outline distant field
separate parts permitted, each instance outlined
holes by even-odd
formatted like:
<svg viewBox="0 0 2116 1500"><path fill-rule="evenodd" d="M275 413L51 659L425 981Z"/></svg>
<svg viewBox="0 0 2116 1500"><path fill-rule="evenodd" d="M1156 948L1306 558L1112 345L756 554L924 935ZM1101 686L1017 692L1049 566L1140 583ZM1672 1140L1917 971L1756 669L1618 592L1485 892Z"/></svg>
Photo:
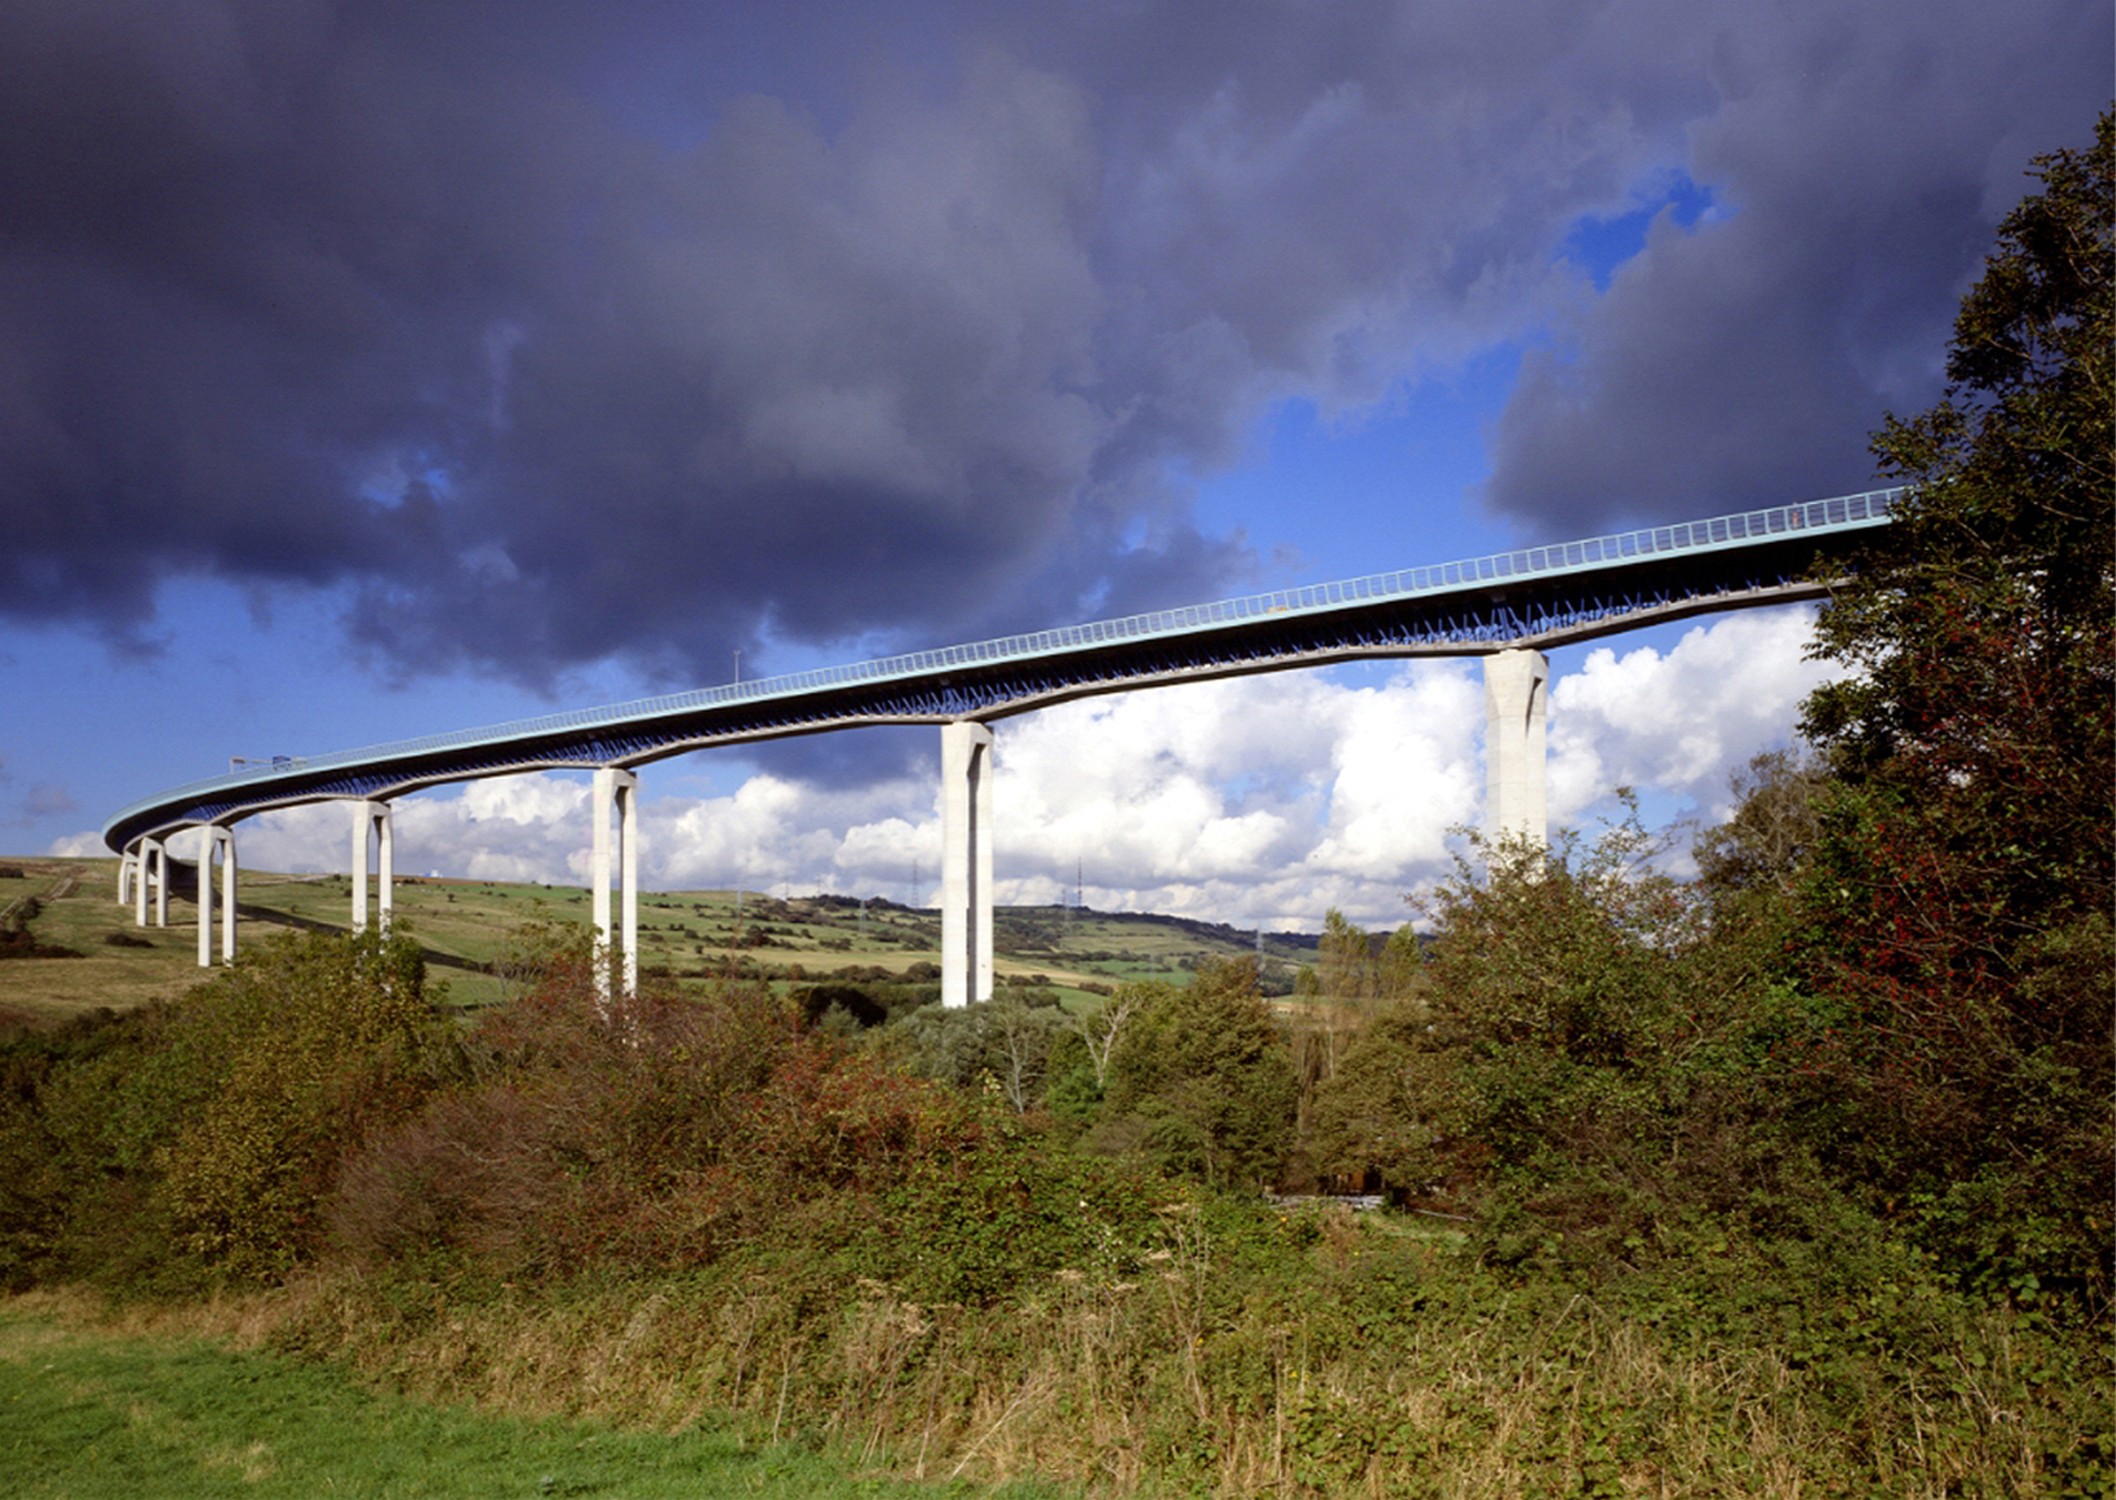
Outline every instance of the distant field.
<svg viewBox="0 0 2116 1500"><path fill-rule="evenodd" d="M844 978L933 978L939 961L939 913L841 896L781 899L748 891L642 892L639 911L641 966L683 978L713 977L737 966L782 983ZM131 908L116 903L117 860L0 856L0 926L29 899L38 907L24 927L40 945L72 949L81 956L0 960L0 1018L49 1022L101 1006L124 1009L179 992L198 980L195 905L172 899L167 929L136 928ZM1075 997L1133 978L1184 982L1198 961L1255 953L1254 934L1168 918L1040 907L1002 909L994 915L998 982L1035 983ZM452 1004L476 1006L498 998L502 982L485 971L524 928L541 923L589 925L588 893L575 888L400 877L395 890L395 921L428 950L431 978L446 982ZM345 875L299 876L244 869L239 882L240 943L247 945L296 928L347 927L351 886ZM1283 989L1301 963L1314 961L1314 939L1269 935L1263 950L1267 978Z"/></svg>

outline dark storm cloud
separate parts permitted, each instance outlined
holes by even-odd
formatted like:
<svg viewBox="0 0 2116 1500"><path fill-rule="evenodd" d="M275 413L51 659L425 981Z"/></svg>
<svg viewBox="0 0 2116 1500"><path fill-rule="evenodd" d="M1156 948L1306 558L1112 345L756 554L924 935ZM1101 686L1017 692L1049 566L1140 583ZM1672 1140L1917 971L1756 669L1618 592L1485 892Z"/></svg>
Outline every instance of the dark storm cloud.
<svg viewBox="0 0 2116 1500"><path fill-rule="evenodd" d="M1559 345L1530 359L1496 434L1491 501L1548 532L1572 533L1621 520L1705 514L1859 489L1875 482L1867 438L1889 411L1909 414L1936 399L1953 311L1988 250L1997 220L2033 185L2022 175L2032 154L2085 143L2108 90L2113 25L2106 5L2061 3L2000 7L1968 2L1908 8L1889 25L1859 25L1867 11L1839 6L1768 11L1714 39L1707 67L1721 102L1692 131L1688 172L1711 188L1726 215L1685 232L1664 215L1605 296L1589 301Z"/></svg>
<svg viewBox="0 0 2116 1500"><path fill-rule="evenodd" d="M733 646L979 633L1202 596L1246 581L1247 547L1192 525L1188 483L1237 457L1250 421L1280 396L1353 408L1492 346L1560 326L1498 430L1493 501L1546 525L1836 484L1886 399L1928 398L1947 312L2028 154L2084 132L2109 48L2099 5L1911 6L1882 21L1833 3L1717 11L1699 4L950 6L660 6L17 0L0 25L0 615L90 622L123 641L149 627L157 582L178 574L345 592L353 638L395 675L473 664L534 681L614 653L668 681L719 681ZM1664 226L1598 301L1552 265L1576 216L1623 210L1638 182L1684 168L1734 213L1686 233Z"/></svg>
<svg viewBox="0 0 2116 1500"><path fill-rule="evenodd" d="M0 472L10 546L0 556L0 606L16 616L76 616L125 632L148 618L157 579L192 571L263 582L317 583L402 568L438 530L430 494L381 494L393 458L473 451L479 328L534 282L533 246L568 205L566 172L521 161L505 134L528 127L563 150L569 131L537 105L467 91L432 66L337 25L322 7L26 3L0 15Z"/></svg>

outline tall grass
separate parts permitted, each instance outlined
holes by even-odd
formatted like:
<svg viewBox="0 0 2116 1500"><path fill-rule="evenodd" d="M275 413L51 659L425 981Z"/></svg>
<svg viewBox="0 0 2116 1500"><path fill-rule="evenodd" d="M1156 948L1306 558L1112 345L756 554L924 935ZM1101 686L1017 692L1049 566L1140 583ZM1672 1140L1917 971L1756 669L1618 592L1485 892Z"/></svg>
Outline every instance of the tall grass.
<svg viewBox="0 0 2116 1500"><path fill-rule="evenodd" d="M2091 1494L2110 1420L2105 1366L2013 1314L1970 1308L1934 1285L1905 1285L1837 1307L1846 1329L1801 1331L1801 1312L1782 1306L1739 1327L1662 1302L1495 1277L1448 1244L1342 1216L1261 1222L1212 1204L1171 1213L1163 1243L1127 1278L1064 1269L990 1306L917 1301L894 1284L795 1256L739 1255L700 1274L575 1284L566 1295L316 1277L275 1310L268 1340L283 1349L331 1353L423 1397L669 1429L729 1414L760 1440L816 1442L919 1478L1050 1476L1102 1493L1758 1496Z"/></svg>
<svg viewBox="0 0 2116 1500"><path fill-rule="evenodd" d="M759 1445L722 1426L692 1425L674 1434L474 1410L365 1388L328 1366L177 1336L173 1331L101 1326L76 1299L32 1293L0 1307L0 1481L11 1500L75 1500L118 1495L161 1497L228 1495L309 1500L320 1494L355 1494L375 1500L605 1495L648 1499L737 1494L805 1500L852 1495L883 1497L972 1492L972 1487L905 1484L794 1445ZM1020 1485L1004 1491L1023 1500L1049 1491Z"/></svg>

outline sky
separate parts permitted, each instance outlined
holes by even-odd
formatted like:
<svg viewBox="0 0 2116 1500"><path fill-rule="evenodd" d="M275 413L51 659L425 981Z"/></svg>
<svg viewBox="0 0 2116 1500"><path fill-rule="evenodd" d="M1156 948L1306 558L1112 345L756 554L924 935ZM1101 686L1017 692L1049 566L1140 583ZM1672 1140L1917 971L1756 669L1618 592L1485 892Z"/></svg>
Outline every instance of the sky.
<svg viewBox="0 0 2116 1500"><path fill-rule="evenodd" d="M93 853L118 808L246 757L323 752L647 694L1872 487L1871 431L1938 398L1951 319L2038 152L2085 145L2111 93L2116 24L2104 0L1517 0L1122 0L769 4L733 0L15 0L0 9L0 852ZM1473 661L1371 663L1093 700L1001 723L995 759L997 895L1312 929L1331 905L1375 924L1402 920L1404 895L1442 877L1482 810L1481 689ZM936 732L882 728L680 757L644 769L643 883L931 899L939 857ZM1553 654L1550 785L1553 823L1590 828L1629 784L1657 822L1723 817L1731 771L1789 738L1823 664L1806 659L1810 613L1790 606L1643 632ZM552 774L418 794L397 807L399 869L578 884L589 843L583 778ZM246 869L342 869L350 819L320 806L240 824Z"/></svg>

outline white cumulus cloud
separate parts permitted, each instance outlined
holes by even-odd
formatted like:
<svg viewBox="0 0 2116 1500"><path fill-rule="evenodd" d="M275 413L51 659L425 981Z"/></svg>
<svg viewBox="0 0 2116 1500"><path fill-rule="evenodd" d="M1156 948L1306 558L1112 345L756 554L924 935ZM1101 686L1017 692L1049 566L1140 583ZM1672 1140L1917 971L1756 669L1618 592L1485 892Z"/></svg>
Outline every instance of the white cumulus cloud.
<svg viewBox="0 0 2116 1500"><path fill-rule="evenodd" d="M1806 659L1814 613L1805 606L1740 613L1689 629L1666 653L1646 645L1623 653L1608 646L1595 647L1577 669L1559 678L1552 688L1550 716L1550 810L1554 822L1574 821L1618 786L1629 786L1693 805L1711 821L1729 813L1728 777L1754 754L1790 738L1804 697L1833 674L1827 664Z"/></svg>

